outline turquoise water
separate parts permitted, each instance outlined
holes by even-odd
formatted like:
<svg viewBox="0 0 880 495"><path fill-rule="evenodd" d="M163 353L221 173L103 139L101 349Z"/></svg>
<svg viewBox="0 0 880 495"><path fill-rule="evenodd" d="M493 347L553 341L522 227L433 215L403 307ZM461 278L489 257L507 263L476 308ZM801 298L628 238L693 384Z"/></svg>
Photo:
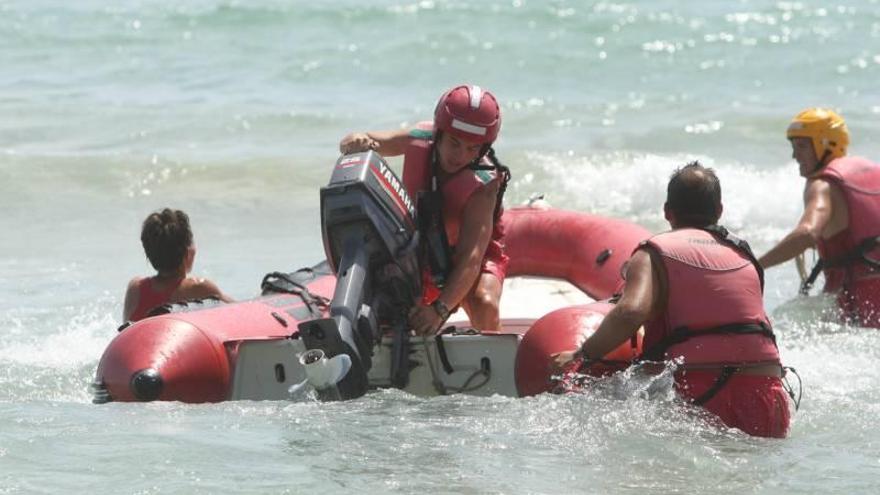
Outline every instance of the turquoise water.
<svg viewBox="0 0 880 495"><path fill-rule="evenodd" d="M303 492L438 493L873 493L880 470L880 438L874 425L880 414L880 334L823 321L823 298L794 299L798 278L792 265L769 271L766 304L775 318L784 360L799 369L806 385L804 401L786 441L765 441L714 428L669 398L642 393L652 384L617 380L592 397L422 399L386 391L349 403L114 404L93 406L87 388L101 353L119 325L123 289L130 276L148 272L138 240L140 222L149 211L169 204L190 212L199 251L196 268L238 299L254 295L264 272L310 265L322 256L316 190L327 181L339 138L350 130L391 128L427 119L440 92L454 84L471 81L493 90L501 101L505 124L496 149L515 174L506 200L513 205L540 191L556 206L628 218L658 232L665 227L660 211L668 174L691 158L716 167L724 188L725 222L763 253L798 219L802 186L783 134L789 117L807 105L832 105L847 117L853 137L851 152L880 160L880 5L878 1L579 2L551 1L364 2L200 1L0 1L0 388L0 493L299 493Z"/></svg>

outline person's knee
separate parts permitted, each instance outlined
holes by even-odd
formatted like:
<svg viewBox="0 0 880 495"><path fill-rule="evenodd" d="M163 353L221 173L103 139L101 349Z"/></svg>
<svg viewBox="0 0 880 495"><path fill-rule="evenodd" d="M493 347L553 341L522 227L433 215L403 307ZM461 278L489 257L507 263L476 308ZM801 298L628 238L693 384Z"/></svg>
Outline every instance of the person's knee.
<svg viewBox="0 0 880 495"><path fill-rule="evenodd" d="M478 289L474 291L470 301L473 308L485 314L497 314L499 310L499 300L498 295L488 290L482 290Z"/></svg>
<svg viewBox="0 0 880 495"><path fill-rule="evenodd" d="M490 292L480 292L476 291L469 299L470 307L469 315L473 326L481 330L500 330L500 320L498 298Z"/></svg>

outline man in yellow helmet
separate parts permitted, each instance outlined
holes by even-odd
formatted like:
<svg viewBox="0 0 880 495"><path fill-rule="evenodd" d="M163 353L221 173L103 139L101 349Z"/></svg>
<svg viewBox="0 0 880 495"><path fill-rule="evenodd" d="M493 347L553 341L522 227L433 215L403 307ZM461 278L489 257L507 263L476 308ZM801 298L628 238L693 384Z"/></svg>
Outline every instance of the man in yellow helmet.
<svg viewBox="0 0 880 495"><path fill-rule="evenodd" d="M787 136L792 146L794 159L798 162L801 176L806 179L804 195L805 210L795 228L774 247L758 260L766 268L788 261L810 247L817 247L821 259L803 288L807 290L821 270L825 276L825 292L838 293L838 302L847 321L866 326L880 327L880 250L877 245L880 234L880 166L863 158L846 156L849 143L849 135L844 119L832 110L820 108L809 108L795 116L788 127Z"/></svg>

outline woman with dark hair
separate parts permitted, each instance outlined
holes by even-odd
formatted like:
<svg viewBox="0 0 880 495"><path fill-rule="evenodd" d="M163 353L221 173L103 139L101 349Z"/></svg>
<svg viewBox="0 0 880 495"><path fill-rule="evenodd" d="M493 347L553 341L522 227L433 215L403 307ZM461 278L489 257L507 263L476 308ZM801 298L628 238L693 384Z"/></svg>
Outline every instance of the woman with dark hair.
<svg viewBox="0 0 880 495"><path fill-rule="evenodd" d="M461 304L476 329L494 331L500 329L499 304L508 258L504 252L504 233L501 221L502 199L510 173L498 160L492 147L502 126L500 108L493 94L477 86L461 85L444 92L436 106L433 121L421 123L411 128L388 131L350 133L340 141L340 152L348 154L372 149L385 156L404 155L403 181L409 194L418 200L421 237L431 248L432 275L424 277L428 287L422 302L413 309L409 319L412 327L419 334L434 333L449 316L449 312Z"/></svg>
<svg viewBox="0 0 880 495"><path fill-rule="evenodd" d="M194 299L216 298L228 303L233 300L226 295L210 280L187 276L193 266L196 250L187 214L182 211L166 208L149 215L142 224L141 241L148 259L158 273L150 277L135 277L129 282L125 297L123 313L123 321L137 321L146 317L153 308L164 304Z"/></svg>

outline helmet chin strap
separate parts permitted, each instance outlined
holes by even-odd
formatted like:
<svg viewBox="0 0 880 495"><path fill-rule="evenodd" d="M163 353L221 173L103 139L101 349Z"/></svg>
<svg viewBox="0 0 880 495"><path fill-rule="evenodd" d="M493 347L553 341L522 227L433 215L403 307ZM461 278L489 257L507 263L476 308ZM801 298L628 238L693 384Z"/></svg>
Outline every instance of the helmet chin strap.
<svg viewBox="0 0 880 495"><path fill-rule="evenodd" d="M825 150L822 156L818 161L816 166L812 172L809 174L811 175L815 173L827 165L826 161L830 154L831 154L830 150L826 149Z"/></svg>

